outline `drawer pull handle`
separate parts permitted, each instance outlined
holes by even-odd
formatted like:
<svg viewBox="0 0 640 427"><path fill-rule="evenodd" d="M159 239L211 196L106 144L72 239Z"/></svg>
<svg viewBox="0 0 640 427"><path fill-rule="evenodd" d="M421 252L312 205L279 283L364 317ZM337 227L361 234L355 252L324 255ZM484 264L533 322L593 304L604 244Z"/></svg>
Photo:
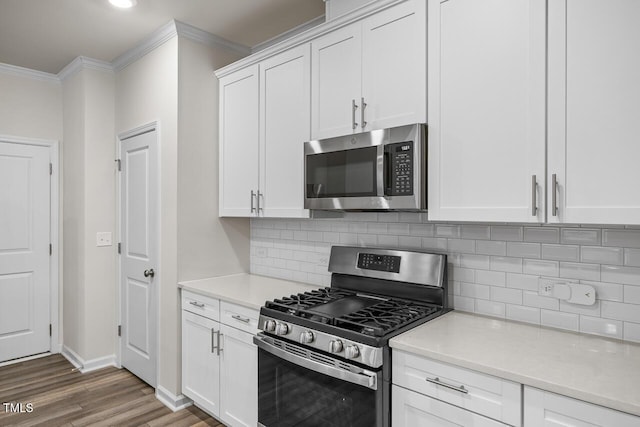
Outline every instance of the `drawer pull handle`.
<svg viewBox="0 0 640 427"><path fill-rule="evenodd" d="M468 390L462 385L460 386L456 386L448 384L442 381L437 377L435 378L426 378L426 381L452 390L460 392L464 394L468 394Z"/></svg>
<svg viewBox="0 0 640 427"><path fill-rule="evenodd" d="M244 318L238 315L232 315L233 320L234 319L248 324L249 322L250 324L250 319L248 318Z"/></svg>
<svg viewBox="0 0 640 427"><path fill-rule="evenodd" d="M204 308L205 304L204 303L200 303L196 301L191 301L190 304L199 308Z"/></svg>

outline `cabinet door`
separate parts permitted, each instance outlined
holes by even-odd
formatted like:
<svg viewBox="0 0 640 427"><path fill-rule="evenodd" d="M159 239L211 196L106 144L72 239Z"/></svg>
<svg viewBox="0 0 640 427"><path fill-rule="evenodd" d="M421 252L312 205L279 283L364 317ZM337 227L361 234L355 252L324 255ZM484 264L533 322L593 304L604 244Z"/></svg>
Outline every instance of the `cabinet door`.
<svg viewBox="0 0 640 427"><path fill-rule="evenodd" d="M257 425L257 390L258 380L257 371L258 367L257 354L257 348L253 342L253 335L236 329L226 325L222 325L223 340L221 358L221 378L220 387L222 391L221 400L221 420L232 427L247 426L253 427Z"/></svg>
<svg viewBox="0 0 640 427"><path fill-rule="evenodd" d="M220 323L186 311L182 311L182 393L193 400L197 406L217 417L220 413L220 371L219 362L220 358L214 348L218 344L220 328Z"/></svg>
<svg viewBox="0 0 640 427"><path fill-rule="evenodd" d="M524 397L524 426L567 427L631 427L640 425L640 417L635 416L567 397L525 386Z"/></svg>
<svg viewBox="0 0 640 427"><path fill-rule="evenodd" d="M310 45L306 44L280 54L262 62L260 66L260 199L261 215L268 217L308 217L308 211L303 209L303 189L304 181L303 142L310 140Z"/></svg>
<svg viewBox="0 0 640 427"><path fill-rule="evenodd" d="M220 104L219 143L220 151L219 216L249 216L253 215L251 207L255 201L250 194L258 189L258 166L259 162L258 139L259 135L258 122L259 118L258 109L258 66L255 65L221 78L219 83L220 93Z"/></svg>
<svg viewBox="0 0 640 427"><path fill-rule="evenodd" d="M548 184L556 174L558 185L556 191L558 210L556 215L549 214L549 222L615 224L640 224L640 192L637 187L640 180L638 129L640 118L640 28L640 2L631 0L554 0L549 3L549 67ZM550 187L548 204L554 193Z"/></svg>
<svg viewBox="0 0 640 427"><path fill-rule="evenodd" d="M360 120L361 78L361 24L358 22L331 33L312 41L312 66L311 121L312 125L311 138L316 139L345 135L361 131Z"/></svg>
<svg viewBox="0 0 640 427"><path fill-rule="evenodd" d="M427 63L426 4L424 0L406 2L374 15L362 22L362 46L363 51L362 70L362 95L365 104L364 115L360 115L360 127L364 130L380 129L415 123L423 123L427 122L426 111L426 67Z"/></svg>
<svg viewBox="0 0 640 427"><path fill-rule="evenodd" d="M429 143L428 148L428 207L430 220L544 222L545 134L545 26L546 2L542 0L451 0L443 2L429 1L428 36L429 57L428 84Z"/></svg>
<svg viewBox="0 0 640 427"><path fill-rule="evenodd" d="M458 427L506 427L507 425L463 409L403 388L393 385L392 388L392 425L397 426L403 426Z"/></svg>

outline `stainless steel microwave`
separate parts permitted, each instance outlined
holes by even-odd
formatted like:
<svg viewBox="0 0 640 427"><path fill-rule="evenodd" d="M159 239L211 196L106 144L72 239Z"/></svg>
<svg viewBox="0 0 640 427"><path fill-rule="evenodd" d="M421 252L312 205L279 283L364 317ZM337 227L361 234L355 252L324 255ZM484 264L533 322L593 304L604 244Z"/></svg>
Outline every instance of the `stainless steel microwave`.
<svg viewBox="0 0 640 427"><path fill-rule="evenodd" d="M426 210L426 167L427 163L426 126L422 124L416 124L309 142L304 143L304 164L305 168L304 205L305 209L374 211L385 210Z"/></svg>

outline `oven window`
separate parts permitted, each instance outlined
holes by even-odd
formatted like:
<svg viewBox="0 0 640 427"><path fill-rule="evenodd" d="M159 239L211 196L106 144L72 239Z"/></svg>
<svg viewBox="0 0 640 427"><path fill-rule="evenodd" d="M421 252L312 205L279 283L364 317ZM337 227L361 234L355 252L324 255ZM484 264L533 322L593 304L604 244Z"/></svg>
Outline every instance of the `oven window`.
<svg viewBox="0 0 640 427"><path fill-rule="evenodd" d="M317 154L306 156L306 193L308 198L352 197L377 196L376 174L377 166L377 146L364 148Z"/></svg>
<svg viewBox="0 0 640 427"><path fill-rule="evenodd" d="M369 427L377 425L376 417L381 417L381 408L376 408L376 391L322 374L299 366L259 349L259 424L269 427Z"/></svg>

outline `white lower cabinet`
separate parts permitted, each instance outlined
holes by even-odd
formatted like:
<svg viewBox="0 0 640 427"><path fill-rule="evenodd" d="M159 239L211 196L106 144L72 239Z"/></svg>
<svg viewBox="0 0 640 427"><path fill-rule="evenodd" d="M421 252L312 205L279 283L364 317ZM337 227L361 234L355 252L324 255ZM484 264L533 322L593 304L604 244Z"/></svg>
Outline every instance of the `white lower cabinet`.
<svg viewBox="0 0 640 427"><path fill-rule="evenodd" d="M392 387L392 426L395 427L451 427L455 426L466 427L503 427L507 425L472 412L441 401L401 387L394 385Z"/></svg>
<svg viewBox="0 0 640 427"><path fill-rule="evenodd" d="M258 313L254 310L183 291L182 330L182 393L193 400L196 405L231 427L257 426L257 348L253 342Z"/></svg>
<svg viewBox="0 0 640 427"><path fill-rule="evenodd" d="M524 426L540 426L551 427L555 426L570 427L640 427L640 417L628 414L568 397L525 386L524 397Z"/></svg>

